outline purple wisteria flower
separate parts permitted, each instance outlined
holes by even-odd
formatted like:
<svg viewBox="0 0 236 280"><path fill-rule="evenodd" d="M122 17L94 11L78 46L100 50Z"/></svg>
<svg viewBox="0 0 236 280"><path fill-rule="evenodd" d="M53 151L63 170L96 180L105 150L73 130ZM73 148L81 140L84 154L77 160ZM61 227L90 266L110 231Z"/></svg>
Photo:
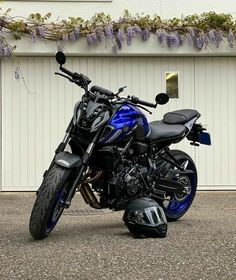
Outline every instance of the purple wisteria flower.
<svg viewBox="0 0 236 280"><path fill-rule="evenodd" d="M68 36L69 40L74 41L76 40L75 32L73 31L71 32L70 32Z"/></svg>
<svg viewBox="0 0 236 280"><path fill-rule="evenodd" d="M11 47L10 46L6 46L5 49L5 56L9 56L8 57L12 56L13 51Z"/></svg>
<svg viewBox="0 0 236 280"><path fill-rule="evenodd" d="M62 40L65 41L69 40L68 39L68 34L66 33L65 32L62 36Z"/></svg>
<svg viewBox="0 0 236 280"><path fill-rule="evenodd" d="M105 26L104 31L105 29L105 34L108 39L113 39L114 36L113 31L113 25L111 24L109 24Z"/></svg>
<svg viewBox="0 0 236 280"><path fill-rule="evenodd" d="M190 28L187 28L188 32L185 36L186 36L187 42L189 46L194 46L194 45L196 41L196 34L193 28L192 27L188 27Z"/></svg>
<svg viewBox="0 0 236 280"><path fill-rule="evenodd" d="M0 43L0 56L3 56L4 54L4 46L1 40Z"/></svg>
<svg viewBox="0 0 236 280"><path fill-rule="evenodd" d="M170 33L172 34L167 34L166 37L166 43L168 47L172 48L176 48L180 47L180 42L178 36L174 33Z"/></svg>
<svg viewBox="0 0 236 280"><path fill-rule="evenodd" d="M215 33L215 44L218 49L220 44L223 40L222 32L220 30L216 30Z"/></svg>
<svg viewBox="0 0 236 280"><path fill-rule="evenodd" d="M11 46L5 44L1 42L0 43L0 56L8 56L8 57L12 55L13 51L12 47L9 47Z"/></svg>
<svg viewBox="0 0 236 280"><path fill-rule="evenodd" d="M157 30L156 32L157 38L162 47L164 47L164 46L166 42L167 34L165 30L159 29L161 30Z"/></svg>
<svg viewBox="0 0 236 280"><path fill-rule="evenodd" d="M14 76L17 81L19 81L20 77L20 69L17 65L17 67L14 72Z"/></svg>
<svg viewBox="0 0 236 280"><path fill-rule="evenodd" d="M212 29L208 32L208 36L211 41L215 41L215 31L216 30Z"/></svg>
<svg viewBox="0 0 236 280"><path fill-rule="evenodd" d="M234 34L231 29L228 34L228 39L229 45L232 49L234 46L234 44L235 36Z"/></svg>
<svg viewBox="0 0 236 280"><path fill-rule="evenodd" d="M45 30L43 26L39 26L38 29L38 33L41 38L45 38L46 37Z"/></svg>
<svg viewBox="0 0 236 280"><path fill-rule="evenodd" d="M175 34L178 39L179 43L179 48L182 44L183 42L183 38L176 30Z"/></svg>
<svg viewBox="0 0 236 280"><path fill-rule="evenodd" d="M141 29L138 25L134 25L132 28L135 33L138 34L142 34L142 30Z"/></svg>
<svg viewBox="0 0 236 280"><path fill-rule="evenodd" d="M125 33L123 29L119 29L116 36L116 42L118 49L121 49L122 47L122 43L125 39Z"/></svg>
<svg viewBox="0 0 236 280"><path fill-rule="evenodd" d="M193 46L195 48L199 50L203 49L208 43L208 40L203 31L199 33L200 32L194 32L193 28L192 30L188 29L189 32L186 34L186 38L189 45L189 46Z"/></svg>
<svg viewBox="0 0 236 280"><path fill-rule="evenodd" d="M148 28L146 28L142 30L142 39L143 41L147 41L148 40L150 36L150 32Z"/></svg>
<svg viewBox="0 0 236 280"><path fill-rule="evenodd" d="M89 46L95 45L97 42L97 35L94 33L89 33L91 34L87 34L87 41Z"/></svg>
<svg viewBox="0 0 236 280"><path fill-rule="evenodd" d="M30 40L34 43L35 43L37 39L37 35L35 31L32 31L30 34Z"/></svg>
<svg viewBox="0 0 236 280"><path fill-rule="evenodd" d="M132 45L131 44L132 39L136 37L136 33L134 29L133 30L133 26L132 28L131 26L127 28L126 37L126 41L128 46Z"/></svg>
<svg viewBox="0 0 236 280"><path fill-rule="evenodd" d="M102 42L105 37L105 34L102 27L99 26L93 30L93 32L95 35L93 39L94 39L94 44L99 43L97 42Z"/></svg>
<svg viewBox="0 0 236 280"><path fill-rule="evenodd" d="M223 35L221 30L219 30L211 29L208 33L208 38L209 38L211 42L215 44L216 48L219 48L220 43L223 41Z"/></svg>
<svg viewBox="0 0 236 280"><path fill-rule="evenodd" d="M80 37L80 27L79 26L75 26L74 30L70 32L68 36L69 40L74 41Z"/></svg>
<svg viewBox="0 0 236 280"><path fill-rule="evenodd" d="M194 37L191 35L192 34L188 32L186 35L187 42L189 46L193 46L194 45L194 41L195 35Z"/></svg>
<svg viewBox="0 0 236 280"><path fill-rule="evenodd" d="M205 47L205 41L203 36L200 36L196 38L196 41L194 45L195 47L196 48L200 50L203 49L204 45Z"/></svg>
<svg viewBox="0 0 236 280"><path fill-rule="evenodd" d="M76 39L80 37L80 27L78 26L77 25L74 29L74 34Z"/></svg>

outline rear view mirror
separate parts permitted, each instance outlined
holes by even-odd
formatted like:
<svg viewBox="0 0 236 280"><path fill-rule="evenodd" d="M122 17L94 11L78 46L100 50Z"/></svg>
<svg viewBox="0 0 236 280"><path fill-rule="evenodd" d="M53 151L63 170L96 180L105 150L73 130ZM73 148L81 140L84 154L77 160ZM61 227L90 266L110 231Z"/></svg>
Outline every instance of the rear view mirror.
<svg viewBox="0 0 236 280"><path fill-rule="evenodd" d="M156 104L162 105L166 104L169 100L169 98L168 94L164 93L161 93L157 94L155 98Z"/></svg>
<svg viewBox="0 0 236 280"><path fill-rule="evenodd" d="M56 53L56 59L57 63L61 65L65 64L66 60L66 57L63 52L60 51Z"/></svg>

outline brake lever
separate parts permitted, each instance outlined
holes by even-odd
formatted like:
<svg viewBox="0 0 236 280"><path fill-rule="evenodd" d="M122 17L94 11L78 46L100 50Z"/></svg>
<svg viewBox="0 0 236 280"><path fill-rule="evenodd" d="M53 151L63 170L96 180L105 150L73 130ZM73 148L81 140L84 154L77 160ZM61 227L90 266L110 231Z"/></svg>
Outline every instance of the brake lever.
<svg viewBox="0 0 236 280"><path fill-rule="evenodd" d="M70 82L78 84L77 83L74 79L73 79L68 76L65 75L58 72L55 72L55 75L59 75L63 77L68 79Z"/></svg>
<svg viewBox="0 0 236 280"><path fill-rule="evenodd" d="M135 106L136 106L146 111L150 114L151 114L153 113L144 107L140 105L135 104Z"/></svg>
<svg viewBox="0 0 236 280"><path fill-rule="evenodd" d="M71 78L65 75L58 72L55 72L55 75L59 75L65 78L70 79L71 79Z"/></svg>

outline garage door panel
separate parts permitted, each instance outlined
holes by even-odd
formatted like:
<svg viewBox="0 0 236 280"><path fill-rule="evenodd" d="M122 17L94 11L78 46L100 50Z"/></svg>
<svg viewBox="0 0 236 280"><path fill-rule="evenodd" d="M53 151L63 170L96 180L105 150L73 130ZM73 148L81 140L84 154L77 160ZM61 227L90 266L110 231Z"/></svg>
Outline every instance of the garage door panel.
<svg viewBox="0 0 236 280"><path fill-rule="evenodd" d="M200 184L205 185L229 186L231 185L235 186L236 182L235 168L236 164L236 159L235 144L236 140L235 133L235 122L236 118L235 105L235 96L236 86L235 82L236 72L236 58L196 58L195 68L196 66L195 91L196 105L202 114L201 121L207 128L211 135L213 144L209 149L208 147L202 148L196 154L196 158L199 169Z"/></svg>
<svg viewBox="0 0 236 280"><path fill-rule="evenodd" d="M94 84L100 85L111 90L116 91L120 86L127 85L128 87L123 94L136 95L152 103L157 93L166 91L165 78L165 72L174 71L179 72L179 99L172 99L169 103L154 110L152 115L146 114L150 121L162 118L163 114L169 111L185 108L196 108L202 115L200 122L205 124L212 136L213 147L201 146L197 148L191 146L187 140L172 147L181 149L190 154L196 160L199 171L200 185L205 186L236 186L235 168L236 164L236 132L235 125L236 115L235 111L236 103L236 78L235 58L190 58L185 57L173 58L157 57L153 58L127 57L81 57L67 59L67 68L88 75ZM3 190L36 190L41 181L44 169L48 167L56 147L63 136L66 128L72 116L74 105L81 97L84 91L62 78L54 75L58 68L54 58L42 57L27 58L17 58L24 77L18 81L13 78L17 65L16 61L3 60L3 76L2 80L3 94L3 126L2 130L3 136L3 163L2 167L3 179Z"/></svg>

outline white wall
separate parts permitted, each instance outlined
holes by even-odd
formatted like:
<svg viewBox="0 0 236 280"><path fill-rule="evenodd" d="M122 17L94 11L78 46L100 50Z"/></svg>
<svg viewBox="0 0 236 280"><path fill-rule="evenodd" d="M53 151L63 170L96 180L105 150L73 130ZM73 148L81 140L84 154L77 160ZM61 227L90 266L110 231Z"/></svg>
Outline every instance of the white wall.
<svg viewBox="0 0 236 280"><path fill-rule="evenodd" d="M22 80L17 81L13 77L17 63L5 58L2 63L3 68L2 82L3 88L2 92L3 104L2 108L3 122L3 132L2 183L4 191L31 190L36 190L41 182L43 171L48 167L57 146L63 137L67 126L73 113L73 106L81 97L83 91L63 78L53 75L58 68L54 58L41 57L21 57L19 61L27 87ZM96 84L115 91L121 86L128 85L127 89L124 94L136 95L143 99L153 102L157 93L165 91L165 71L180 71L182 76L179 82L180 98L176 100L172 100L165 106L159 106L157 110L153 110L153 115L146 114L149 120L161 119L163 114L168 111L180 108L194 108L194 66L192 58L153 58L137 57L131 58L97 57L76 57L67 59L67 68L83 73L91 78L92 84ZM194 148L184 141L180 146L194 157Z"/></svg>
<svg viewBox="0 0 236 280"><path fill-rule="evenodd" d="M141 13L153 15L155 13L164 18L176 17L180 17L183 15L187 15L196 13L200 13L212 10L221 13L230 13L236 16L236 1L234 0L181 0L176 1L172 0L148 0L144 1L140 0L114 0L111 2L65 2L67 3L59 2L45 2L37 1L39 2L21 1L5 1L0 5L3 9L12 8L12 15L26 16L32 13L39 12L43 14L49 12L53 12L53 19L59 17L64 19L70 16L79 16L85 18L90 18L94 13L103 12L110 14L115 19L119 18L119 17L126 8L133 13Z"/></svg>
<svg viewBox="0 0 236 280"><path fill-rule="evenodd" d="M236 58L198 58L188 57L182 58L148 57L69 57L67 63L68 69L81 72L89 76L92 80L92 84L97 84L114 91L123 85L129 86L124 94L136 95L152 103L157 92L165 92L165 71L179 71L179 99L172 100L164 106L158 106L156 110L152 110L154 114L149 115L145 112L150 121L161 119L163 114L169 111L185 108L196 108L202 115L199 120L212 135L212 147L202 145L196 148L190 145L186 139L176 146L188 153L196 160L199 176L199 182L200 188L217 189L236 189L236 174L235 170L236 162L236 131L235 127L236 113ZM63 78L55 76L54 73L58 68L54 58L41 57L21 57L19 61L29 92L21 79L18 81L13 78L17 63L6 58L2 62L3 69L2 82L2 130L3 134L2 141L2 151L3 155L2 168L2 180L3 190L35 190L39 185L42 179L43 170L47 168L58 144L64 136L65 129L72 115L74 103L80 98L83 91Z"/></svg>

